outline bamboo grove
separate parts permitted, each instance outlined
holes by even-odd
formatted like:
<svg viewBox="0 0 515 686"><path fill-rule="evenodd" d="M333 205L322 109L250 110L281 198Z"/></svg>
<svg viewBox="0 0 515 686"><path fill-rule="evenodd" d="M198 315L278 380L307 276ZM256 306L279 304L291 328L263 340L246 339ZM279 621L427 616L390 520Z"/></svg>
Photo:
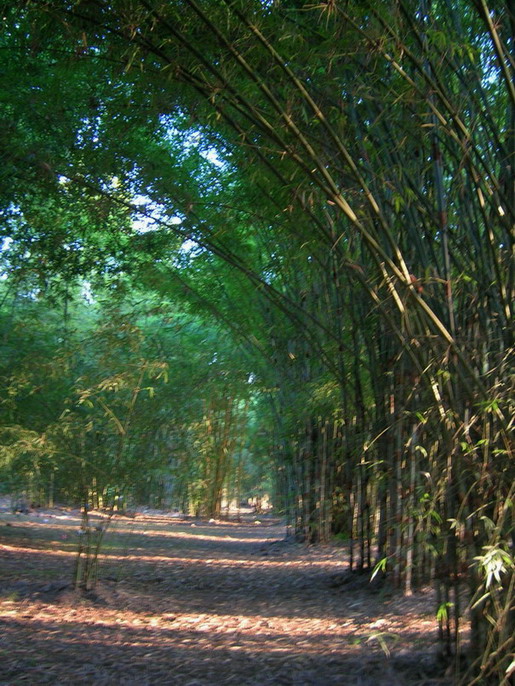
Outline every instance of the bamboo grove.
<svg viewBox="0 0 515 686"><path fill-rule="evenodd" d="M10 277L14 281L46 265L46 280L108 279L117 274L149 296L182 303L199 317L225 327L242 351L253 382L250 400L244 383L215 397L203 417L229 412L218 439L205 439L223 441L226 456L240 440L223 434L250 412L257 426L252 450L265 456L274 480L274 500L298 536L309 543L324 543L337 532L348 538L351 566L386 574L407 593L432 582L438 591L437 619L442 650L454 658L462 683L508 683L514 669L514 471L512 449L515 162L514 2L401 0L392 3L208 0L78 0L29 0L3 12L2 58L5 64L1 149L4 165L1 192ZM460 627L470 621L467 664L461 665ZM57 260L56 245L67 241L66 259ZM206 483L224 478L206 466ZM69 208L80 208L81 224Z"/></svg>

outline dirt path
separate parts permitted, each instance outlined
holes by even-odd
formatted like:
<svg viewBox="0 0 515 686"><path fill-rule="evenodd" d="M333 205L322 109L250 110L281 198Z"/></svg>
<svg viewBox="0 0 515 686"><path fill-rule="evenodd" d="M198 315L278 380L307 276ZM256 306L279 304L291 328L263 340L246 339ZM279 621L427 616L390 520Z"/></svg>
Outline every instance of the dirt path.
<svg viewBox="0 0 515 686"><path fill-rule="evenodd" d="M13 516L3 513L0 520L0 684L96 684L204 686L332 686L390 686L403 685L432 686L448 684L435 665L433 604L428 592L409 599L398 598L385 588L372 588L366 578L348 576L341 547L308 548L284 541L284 528L273 520L260 524L201 523L157 516L140 516L133 520L120 519L108 537L96 592L79 598L70 586L78 524L73 514Z"/></svg>

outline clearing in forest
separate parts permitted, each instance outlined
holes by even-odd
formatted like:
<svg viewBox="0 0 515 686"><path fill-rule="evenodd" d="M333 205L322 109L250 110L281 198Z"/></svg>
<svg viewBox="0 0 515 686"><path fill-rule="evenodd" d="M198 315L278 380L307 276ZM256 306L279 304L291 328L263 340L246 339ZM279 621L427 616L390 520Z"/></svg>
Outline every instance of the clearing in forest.
<svg viewBox="0 0 515 686"><path fill-rule="evenodd" d="M73 589L72 581L80 519L78 512L56 510L25 515L0 514L0 684L96 684L207 686L239 685L252 686L281 685L316 686L345 685L378 686L451 684L436 662L434 604L429 590L406 599L379 585L371 585L366 575L349 575L343 548L338 546L307 547L285 539L285 529L277 519L265 517L259 522L205 522L161 514L139 514L132 518L117 516L106 538L95 591L80 594Z"/></svg>

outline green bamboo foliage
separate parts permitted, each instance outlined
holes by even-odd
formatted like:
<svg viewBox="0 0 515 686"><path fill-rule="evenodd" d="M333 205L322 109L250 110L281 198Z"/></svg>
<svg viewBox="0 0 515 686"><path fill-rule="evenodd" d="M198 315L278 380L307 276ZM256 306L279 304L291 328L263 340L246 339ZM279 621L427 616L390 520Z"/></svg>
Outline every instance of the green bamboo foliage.
<svg viewBox="0 0 515 686"><path fill-rule="evenodd" d="M112 136L113 158L140 175L140 188L148 188L154 203L184 218L180 226L155 218L162 235L188 240L237 271L256 290L255 310L268 306L271 312L251 320L239 310L237 328L270 364L259 372L271 387L277 417L275 441L284 459L286 499L296 530L308 541L325 540L336 523L349 534L351 564L361 569L379 561L406 592L432 580L439 598L438 620L444 652L458 654L462 589L469 584L472 662L463 683L508 683L513 645L513 460L511 438L513 408L514 196L513 174L515 91L513 76L513 3L453 3L400 0L392 4L334 2L322 4L279 2L270 7L257 2L185 0L183 4L152 0L66 7L56 0L40 4L34 0L26 5L40 26L39 40L48 41L48 27L58 17L68 41L91 50L88 59L95 64L107 56L123 71L126 87L136 93L136 110L151 112L147 119L134 115L143 131L163 132L163 116L172 109L188 113L192 129L222 151L233 202L247 209L246 222L237 221L227 202L208 214L200 201L217 187L214 179L192 192L176 172L167 176L169 149L149 153L140 145L129 151L108 116L120 103L105 101L105 131ZM136 213L137 207L99 183L105 163L93 145L87 154L92 171L53 149L52 168L84 189L101 188L101 198Z"/></svg>

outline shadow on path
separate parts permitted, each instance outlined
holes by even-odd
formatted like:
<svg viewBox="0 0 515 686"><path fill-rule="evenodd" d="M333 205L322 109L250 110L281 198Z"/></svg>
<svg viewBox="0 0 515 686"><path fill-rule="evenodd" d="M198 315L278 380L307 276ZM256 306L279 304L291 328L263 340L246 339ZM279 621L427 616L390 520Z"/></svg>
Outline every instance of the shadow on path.
<svg viewBox="0 0 515 686"><path fill-rule="evenodd" d="M47 542L53 549L44 551L41 524L22 521L17 536L0 537L0 629L0 684L101 684L203 686L282 686L433 686L447 684L434 660L434 622L429 594L402 600L384 589L338 587L333 580L347 568L341 547L308 548L285 540L282 526L187 523L147 517L142 522L121 523L107 544L96 592L79 597L68 582L73 564L73 545L69 546L56 522L47 522Z"/></svg>

